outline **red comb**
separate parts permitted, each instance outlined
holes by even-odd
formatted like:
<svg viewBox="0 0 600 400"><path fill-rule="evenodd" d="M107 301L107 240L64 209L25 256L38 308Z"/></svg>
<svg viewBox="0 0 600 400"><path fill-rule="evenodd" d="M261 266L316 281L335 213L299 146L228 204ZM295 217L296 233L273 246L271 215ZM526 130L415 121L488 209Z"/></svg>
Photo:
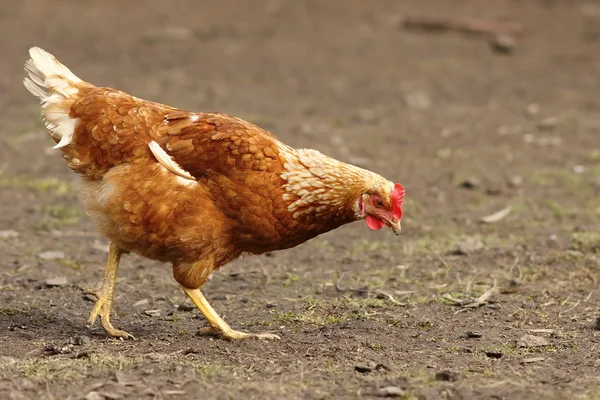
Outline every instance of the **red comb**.
<svg viewBox="0 0 600 400"><path fill-rule="evenodd" d="M394 188L392 195L392 200L393 206L392 215L399 220L402 218L403 213L401 208L403 203L405 193L405 189L401 184L397 183Z"/></svg>

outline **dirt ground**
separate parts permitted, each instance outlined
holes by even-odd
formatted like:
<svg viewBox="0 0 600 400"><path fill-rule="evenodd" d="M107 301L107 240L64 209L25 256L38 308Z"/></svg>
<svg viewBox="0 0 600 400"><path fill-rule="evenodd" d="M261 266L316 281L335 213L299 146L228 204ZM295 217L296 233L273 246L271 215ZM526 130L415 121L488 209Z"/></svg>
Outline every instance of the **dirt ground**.
<svg viewBox="0 0 600 400"><path fill-rule="evenodd" d="M600 253L600 2L569 0L292 1L112 1L93 2L24 0L3 8L0 18L0 252L0 398L7 399L260 399L395 398L410 399L600 399ZM44 132L37 102L21 85L28 47L38 45L55 54L79 76L98 85L113 86L141 97L194 111L223 111L266 127L293 147L308 147L373 170L405 185L407 192L402 236L396 238L390 231L370 232L362 222L348 225L291 250L240 260L215 273L204 289L209 300L234 328L278 333L282 340L229 342L197 336L196 330L206 324L172 279L170 267L129 255L123 259L117 286L114 324L135 334L137 341L112 340L97 326L89 329L84 325L92 304L81 289L100 285L108 246L84 213L71 186L76 180ZM409 29L401 23L408 15L520 22L525 29L508 52L494 49L488 37L454 32ZM486 224L480 219L510 206L510 214Z"/></svg>

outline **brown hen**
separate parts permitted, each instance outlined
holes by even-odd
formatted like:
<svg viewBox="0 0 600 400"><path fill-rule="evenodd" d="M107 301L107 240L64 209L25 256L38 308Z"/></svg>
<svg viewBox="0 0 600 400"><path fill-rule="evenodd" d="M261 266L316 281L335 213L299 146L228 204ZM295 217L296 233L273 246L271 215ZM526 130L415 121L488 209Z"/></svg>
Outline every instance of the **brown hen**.
<svg viewBox="0 0 600 400"><path fill-rule="evenodd" d="M150 259L172 263L174 278L211 324L203 332L229 339L238 339L247 337L278 338L272 334L243 333L232 329L222 320L200 292L210 273L245 253L258 254L292 247L349 222L365 219L369 229L381 229L385 224L399 234L404 189L374 173L336 160L310 149L293 149L268 132L244 120L220 113L192 113L137 98L121 91L95 86L80 79L46 51L33 47L25 67L30 77L24 80L25 87L41 100L43 117L49 132L73 171L81 175L80 198L88 214L110 241L109 255L103 282L99 290L88 290L98 298L87 322L92 325L99 316L108 335L125 338L133 336L112 326L110 316L118 265L122 253L134 252Z"/></svg>

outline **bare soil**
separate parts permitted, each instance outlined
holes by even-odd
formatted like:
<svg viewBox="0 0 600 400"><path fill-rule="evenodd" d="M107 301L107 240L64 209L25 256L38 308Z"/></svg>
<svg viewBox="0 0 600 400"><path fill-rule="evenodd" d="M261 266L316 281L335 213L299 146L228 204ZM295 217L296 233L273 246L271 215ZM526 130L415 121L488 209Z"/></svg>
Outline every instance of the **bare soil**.
<svg viewBox="0 0 600 400"><path fill-rule="evenodd" d="M600 289L600 3L592 1L564 0L294 1L46 1L24 0L2 8L0 20L0 252L0 399L132 399L143 398L260 399L395 398L415 399L600 399ZM86 318L93 304L82 294L82 288L99 286L103 274L107 243L83 212L72 186L76 179L44 133L38 105L21 84L28 47L35 45L48 49L83 79L189 110L226 112L252 121L272 131L291 146L315 148L334 157L369 168L405 185L407 192L402 236L396 237L389 231L371 232L361 223L348 225L291 250L239 260L216 273L203 289L214 306L236 329L277 332L282 340L229 342L197 336L197 329L206 323L173 281L169 266L126 255L120 267L113 321L115 325L136 335L137 341L110 340L100 327L86 328ZM407 29L401 22L407 15L520 22L525 29L510 53L496 51L486 36L455 32ZM495 286L488 300L465 308L450 299L475 299ZM481 218L510 206L512 212L495 223L481 223Z"/></svg>

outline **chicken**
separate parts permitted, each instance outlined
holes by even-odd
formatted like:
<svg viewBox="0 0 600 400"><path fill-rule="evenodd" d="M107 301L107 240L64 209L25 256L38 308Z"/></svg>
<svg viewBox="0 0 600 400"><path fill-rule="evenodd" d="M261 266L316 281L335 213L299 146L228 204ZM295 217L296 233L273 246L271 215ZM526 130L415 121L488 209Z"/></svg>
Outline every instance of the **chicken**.
<svg viewBox="0 0 600 400"><path fill-rule="evenodd" d="M99 290L87 290L97 298L88 320L89 327L100 317L101 325L111 337L134 338L130 333L114 328L110 316L120 255L132 252L150 259L172 264L174 278L211 325L201 332L227 339L257 338L276 339L277 335L266 333L247 333L234 330L217 314L200 291L211 273L243 254L257 254L290 248L352 221L365 220L368 228L376 231L388 225L396 234L400 233L404 188L372 172L335 160L315 150L290 148L270 133L244 120L220 113L192 113L141 99L111 88L97 87L80 79L50 54L34 46L24 67L29 76L24 81L25 87L41 101L42 115L49 133L72 170L82 177L78 192L87 213L110 242L108 259L103 281Z"/></svg>

